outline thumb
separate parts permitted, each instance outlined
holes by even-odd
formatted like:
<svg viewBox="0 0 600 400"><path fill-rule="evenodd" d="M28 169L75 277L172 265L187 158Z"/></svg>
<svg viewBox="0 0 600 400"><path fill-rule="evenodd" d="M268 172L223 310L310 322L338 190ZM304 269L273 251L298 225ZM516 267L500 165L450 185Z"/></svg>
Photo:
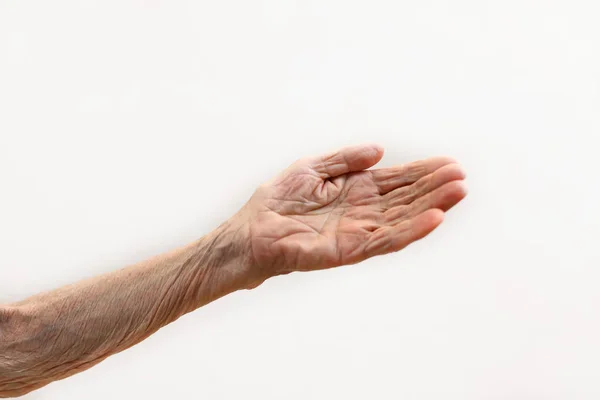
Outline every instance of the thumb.
<svg viewBox="0 0 600 400"><path fill-rule="evenodd" d="M381 146L374 144L362 144L364 145L351 146L345 147L333 152L320 156L309 159L309 166L324 179L331 178L351 172L360 171L373 166L382 159L384 150Z"/></svg>

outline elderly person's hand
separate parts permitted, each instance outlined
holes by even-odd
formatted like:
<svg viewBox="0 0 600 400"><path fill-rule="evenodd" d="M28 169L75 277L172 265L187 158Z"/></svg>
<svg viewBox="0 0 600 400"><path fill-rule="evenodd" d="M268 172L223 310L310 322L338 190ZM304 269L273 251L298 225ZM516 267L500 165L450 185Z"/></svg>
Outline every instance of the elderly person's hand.
<svg viewBox="0 0 600 400"><path fill-rule="evenodd" d="M269 277L295 271L308 271L357 263L370 257L400 250L434 230L442 221L445 212L465 197L464 172L455 160L445 157L431 158L389 168L371 169L383 156L383 149L376 145L362 145L344 148L323 156L300 159L270 181L260 186L248 203L234 218L247 227L240 239L249 241L250 259L248 274L250 287L254 287Z"/></svg>

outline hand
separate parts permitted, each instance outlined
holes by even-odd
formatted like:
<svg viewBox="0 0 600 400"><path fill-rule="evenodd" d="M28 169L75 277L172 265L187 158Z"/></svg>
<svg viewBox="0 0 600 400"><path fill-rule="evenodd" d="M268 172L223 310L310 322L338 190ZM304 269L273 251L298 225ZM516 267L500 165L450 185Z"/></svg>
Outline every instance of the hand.
<svg viewBox="0 0 600 400"><path fill-rule="evenodd" d="M454 160L444 157L432 158L394 167L368 170L382 158L384 149L375 145L364 145L344 148L326 155L299 160L273 179L259 187L243 210L248 225L249 245L252 254L251 269L254 275L251 287L255 287L269 277L296 271L316 270L357 263L373 256L398 251L433 231L442 221L445 212L465 197L464 172Z"/></svg>

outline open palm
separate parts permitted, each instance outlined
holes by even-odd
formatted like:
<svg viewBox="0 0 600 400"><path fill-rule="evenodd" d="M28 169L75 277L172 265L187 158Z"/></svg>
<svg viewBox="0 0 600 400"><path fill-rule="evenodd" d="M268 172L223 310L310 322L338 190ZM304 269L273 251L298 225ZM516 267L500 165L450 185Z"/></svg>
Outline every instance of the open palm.
<svg viewBox="0 0 600 400"><path fill-rule="evenodd" d="M442 222L444 212L460 201L467 194L463 182L464 174L458 164L450 158L437 157L389 168L369 169L383 157L383 149L375 145L364 145L345 148L327 155L299 160L276 177L259 188L248 204L252 210L250 226L250 239L254 263L270 276L289 272L321 269L356 263L371 257L399 250L428 234Z"/></svg>

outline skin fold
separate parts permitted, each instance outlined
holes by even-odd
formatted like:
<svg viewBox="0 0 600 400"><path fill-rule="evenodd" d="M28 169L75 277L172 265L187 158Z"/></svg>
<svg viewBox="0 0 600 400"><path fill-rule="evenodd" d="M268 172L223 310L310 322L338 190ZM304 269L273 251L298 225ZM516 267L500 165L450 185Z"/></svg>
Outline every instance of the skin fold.
<svg viewBox="0 0 600 400"><path fill-rule="evenodd" d="M371 169L383 157L383 149L376 145L366 144L344 148L322 156L300 159L269 181L261 184L242 209L216 229L193 243L123 269L31 297L16 303L0 306L0 397L16 397L87 369L107 358L138 343L181 316L234 291L255 288L268 278L296 271L310 271L358 263L371 257L398 251L433 231L442 221L445 212L465 197L464 172L455 160L445 157L437 157L387 168Z"/></svg>

